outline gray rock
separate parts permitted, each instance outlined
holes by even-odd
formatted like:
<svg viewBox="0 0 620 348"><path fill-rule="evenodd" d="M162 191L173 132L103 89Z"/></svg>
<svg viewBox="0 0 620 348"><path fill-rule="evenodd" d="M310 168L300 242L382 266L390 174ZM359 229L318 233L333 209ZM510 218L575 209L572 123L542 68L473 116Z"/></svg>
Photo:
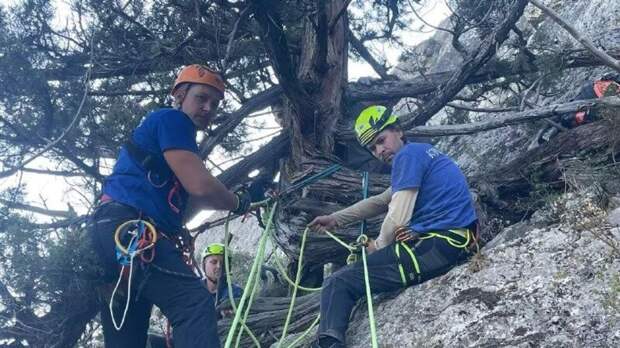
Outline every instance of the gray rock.
<svg viewBox="0 0 620 348"><path fill-rule="evenodd" d="M608 305L620 302L620 290L617 286L620 255L613 255L610 247L589 232L576 233L568 226L560 225L549 228L532 230L515 238L515 229L507 232L498 241L484 248L485 262L480 272L473 273L468 265L459 266L444 276L407 289L395 299L376 303L375 312L380 347L557 347L620 347L620 308ZM348 333L349 347L369 347L369 327L366 309L362 306L352 322ZM620 238L620 232L617 228L613 233Z"/></svg>
<svg viewBox="0 0 620 348"><path fill-rule="evenodd" d="M613 226L620 226L620 207L615 209L610 212L607 218L608 223Z"/></svg>

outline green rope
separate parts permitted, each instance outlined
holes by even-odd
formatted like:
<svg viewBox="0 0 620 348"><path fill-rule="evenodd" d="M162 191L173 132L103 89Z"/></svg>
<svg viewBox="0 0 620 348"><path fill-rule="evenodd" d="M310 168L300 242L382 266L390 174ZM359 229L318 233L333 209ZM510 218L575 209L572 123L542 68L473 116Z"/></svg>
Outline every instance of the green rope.
<svg viewBox="0 0 620 348"><path fill-rule="evenodd" d="M368 237L365 235L366 229L366 220L363 220L360 226L360 235L357 240L357 244L361 246L362 259L363 263L366 295L367 299L368 312L372 346L374 348L378 348L378 345L376 331L376 324L374 319L374 315L371 290L367 264L366 245L368 241ZM367 171L364 171L362 177L362 193L363 199L369 198L368 197L369 175Z"/></svg>
<svg viewBox="0 0 620 348"><path fill-rule="evenodd" d="M310 332L318 323L320 319L320 313L310 326L305 330L303 334L296 338L291 344L286 347L288 348L293 348L299 344Z"/></svg>
<svg viewBox="0 0 620 348"><path fill-rule="evenodd" d="M322 289L322 287L314 288L310 288L299 285L296 285L294 281L292 281L285 271L283 266L280 262L276 256L275 259L274 257L276 267L278 270L280 275L288 282L291 287L296 287L300 289L301 290L311 292L318 291Z"/></svg>
<svg viewBox="0 0 620 348"><path fill-rule="evenodd" d="M299 189L309 185L318 180L329 176L342 168L342 165L338 164L334 164L324 170L305 179L291 186L284 190L281 195L285 195L295 191Z"/></svg>
<svg viewBox="0 0 620 348"><path fill-rule="evenodd" d="M224 238L225 252L224 263L226 275L229 298L231 305L233 309L233 313L236 313L237 309L234 298L233 294L232 283L232 276L230 268L229 255L231 255L229 252L229 248L228 244L230 232L229 229L229 225L230 219L227 218L224 228L225 233ZM248 334L253 341L256 347L261 347L260 343L256 337L249 328L244 321L241 324L243 328ZM233 213L229 213L228 216L229 218Z"/></svg>
<svg viewBox="0 0 620 348"><path fill-rule="evenodd" d="M362 257L364 268L364 272L365 284L367 300L369 319L370 328L371 334L372 348L378 348L378 345L376 331L376 324L374 318L373 306L372 301L372 296L370 286L368 270L367 265L366 252L365 248L362 248Z"/></svg>
<svg viewBox="0 0 620 348"><path fill-rule="evenodd" d="M244 307L248 292L248 288L246 287L240 300L239 305L229 331L227 337L225 344L225 348L230 348L235 331L241 317L242 312ZM248 284L252 283L254 278L257 276L257 271L259 263L259 259L258 257L254 260L247 283ZM277 200L274 204L270 213L266 227L266 231L270 229L272 224L274 215L277 207ZM268 233L263 233L259 241L258 253L265 248L266 241L268 237Z"/></svg>
<svg viewBox="0 0 620 348"><path fill-rule="evenodd" d="M257 272L252 285L252 289L250 294L250 298L243 318L242 323L246 323L247 319L249 315L256 291L258 288L260 274L264 258L266 248L264 246L259 252L256 258L259 262ZM242 336L242 332L240 331L237 337L235 347L239 347L240 340ZM263 234L266 234L267 240L271 232L271 228L266 228Z"/></svg>
<svg viewBox="0 0 620 348"><path fill-rule="evenodd" d="M350 251L355 251L358 250L354 247L348 244L334 234L328 231L325 231L325 233L345 248Z"/></svg>
<svg viewBox="0 0 620 348"><path fill-rule="evenodd" d="M297 290L297 286L294 286L293 292L290 305L284 326L281 338L278 344L278 348L282 347L282 344L285 339L287 331L293 311L296 298ZM296 277L295 284L298 285L300 281L301 275L301 271L303 264L303 254L305 246L307 234L309 227L306 227L303 233L302 238L299 257L298 259Z"/></svg>

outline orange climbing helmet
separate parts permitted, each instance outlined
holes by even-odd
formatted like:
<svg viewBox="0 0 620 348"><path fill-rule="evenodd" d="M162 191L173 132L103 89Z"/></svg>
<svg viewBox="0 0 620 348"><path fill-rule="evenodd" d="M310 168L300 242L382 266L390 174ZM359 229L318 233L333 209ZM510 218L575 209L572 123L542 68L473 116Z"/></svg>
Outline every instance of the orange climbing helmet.
<svg viewBox="0 0 620 348"><path fill-rule="evenodd" d="M214 70L206 66L198 64L192 64L183 68L178 75L171 90L171 94L173 94L178 86L184 83L195 83L208 85L215 88L223 95L225 90L225 85L222 76Z"/></svg>

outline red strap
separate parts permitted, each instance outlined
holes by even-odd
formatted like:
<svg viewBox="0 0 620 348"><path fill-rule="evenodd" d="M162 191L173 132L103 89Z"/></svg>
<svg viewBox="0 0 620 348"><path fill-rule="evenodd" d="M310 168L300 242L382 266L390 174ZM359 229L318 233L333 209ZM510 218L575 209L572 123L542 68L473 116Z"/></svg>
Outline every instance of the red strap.
<svg viewBox="0 0 620 348"><path fill-rule="evenodd" d="M599 98L603 97L607 91L608 88L613 84L617 86L618 84L613 81L600 80L595 82L593 88L596 95Z"/></svg>
<svg viewBox="0 0 620 348"><path fill-rule="evenodd" d="M174 206L173 199L177 197L180 201L180 195L179 191L181 186L179 180L175 178L174 184L170 191L169 190L168 198L168 202L169 206L174 212L178 214L180 213L180 209L175 205Z"/></svg>
<svg viewBox="0 0 620 348"><path fill-rule="evenodd" d="M580 125L585 122L586 116L586 112L584 111L580 111L575 114L575 123L576 125Z"/></svg>
<svg viewBox="0 0 620 348"><path fill-rule="evenodd" d="M104 194L100 197L100 202L103 203L107 203L113 201L112 197L108 196L110 195Z"/></svg>

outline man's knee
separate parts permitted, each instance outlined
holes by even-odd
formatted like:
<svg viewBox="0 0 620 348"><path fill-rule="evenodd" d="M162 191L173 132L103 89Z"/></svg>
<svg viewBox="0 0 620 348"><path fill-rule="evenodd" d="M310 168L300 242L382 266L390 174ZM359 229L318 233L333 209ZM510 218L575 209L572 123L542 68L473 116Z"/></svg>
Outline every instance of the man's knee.
<svg viewBox="0 0 620 348"><path fill-rule="evenodd" d="M351 285L352 281L355 277L355 269L349 265L348 267L344 267L338 270L329 276L324 279L323 286L323 290L328 288L339 287L346 287Z"/></svg>

